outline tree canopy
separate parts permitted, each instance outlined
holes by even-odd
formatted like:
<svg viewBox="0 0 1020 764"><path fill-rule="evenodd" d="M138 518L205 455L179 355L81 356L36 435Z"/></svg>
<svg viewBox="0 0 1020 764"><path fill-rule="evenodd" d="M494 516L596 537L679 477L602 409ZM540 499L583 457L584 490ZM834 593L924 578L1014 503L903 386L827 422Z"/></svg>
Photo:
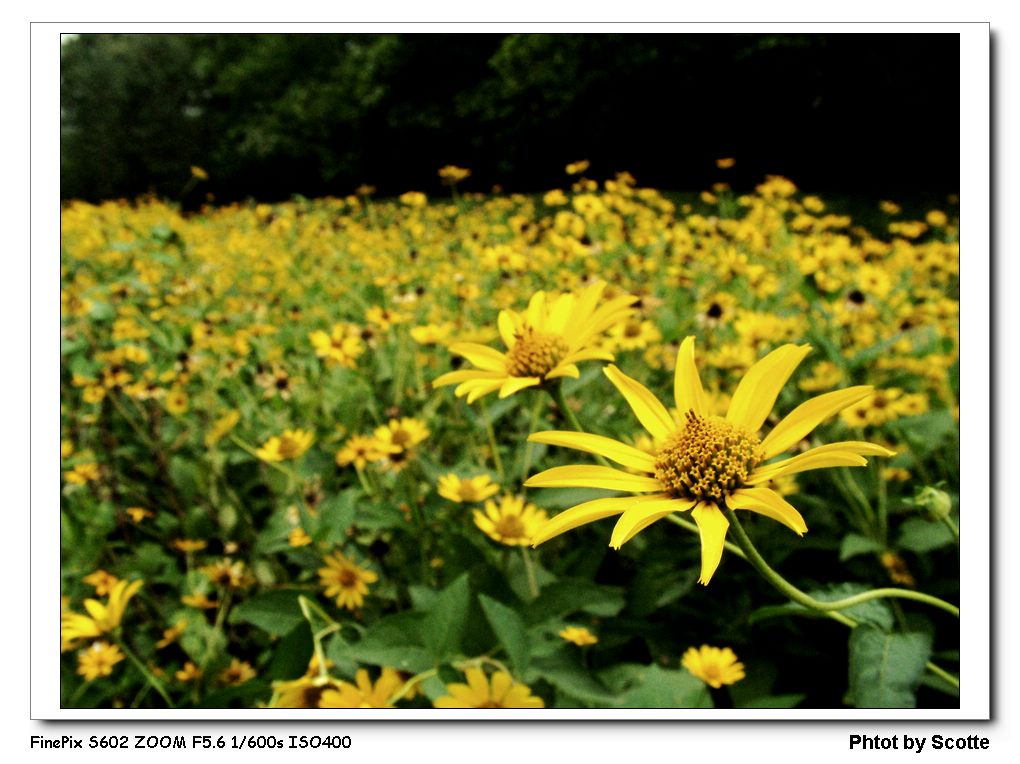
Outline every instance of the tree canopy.
<svg viewBox="0 0 1020 764"><path fill-rule="evenodd" d="M510 190L532 191L562 185L565 162L590 158L595 176L630 170L641 182L664 188L702 188L714 179L715 158L737 156L734 181L757 182L766 173L786 174L804 187L842 191L959 190L959 48L957 35L839 34L113 34L77 36L62 45L62 197L92 200L152 193L173 198L212 191L218 200L347 194L364 182L386 193L438 189L437 168L449 163L472 168L471 189L486 190L497 183ZM201 166L210 177L200 189L189 188L190 166Z"/></svg>

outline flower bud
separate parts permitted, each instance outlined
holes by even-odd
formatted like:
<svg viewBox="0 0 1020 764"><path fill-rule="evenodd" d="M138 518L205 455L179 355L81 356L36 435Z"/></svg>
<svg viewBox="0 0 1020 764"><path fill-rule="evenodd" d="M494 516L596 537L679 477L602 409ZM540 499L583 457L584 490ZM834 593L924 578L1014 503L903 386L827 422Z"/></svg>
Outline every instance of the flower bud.
<svg viewBox="0 0 1020 764"><path fill-rule="evenodd" d="M950 497L946 492L931 486L926 486L915 496L915 504L925 510L933 520L940 520L944 519L950 515L952 507L952 501Z"/></svg>

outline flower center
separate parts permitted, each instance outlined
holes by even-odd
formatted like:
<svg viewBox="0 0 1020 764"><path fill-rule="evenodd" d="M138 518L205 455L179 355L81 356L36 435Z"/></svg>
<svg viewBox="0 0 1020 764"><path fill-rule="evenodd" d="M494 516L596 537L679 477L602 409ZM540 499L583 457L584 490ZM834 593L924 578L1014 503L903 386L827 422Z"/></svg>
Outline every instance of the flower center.
<svg viewBox="0 0 1020 764"><path fill-rule="evenodd" d="M525 527L519 516L511 514L509 515L504 515L496 525L497 532L505 539L517 539L525 537Z"/></svg>
<svg viewBox="0 0 1020 764"><path fill-rule="evenodd" d="M742 486L763 455L760 441L755 434L734 425L720 417L701 417L688 410L684 426L669 437L655 458L655 475L669 494L679 498L719 502L730 492Z"/></svg>
<svg viewBox="0 0 1020 764"><path fill-rule="evenodd" d="M569 348L561 337L540 332L525 324L521 329L515 333L516 342L507 354L507 374L513 377L542 377L554 368L567 353Z"/></svg>
<svg viewBox="0 0 1020 764"><path fill-rule="evenodd" d="M355 587L358 581L358 576L352 569L344 568L338 573L338 581L341 587L346 589Z"/></svg>

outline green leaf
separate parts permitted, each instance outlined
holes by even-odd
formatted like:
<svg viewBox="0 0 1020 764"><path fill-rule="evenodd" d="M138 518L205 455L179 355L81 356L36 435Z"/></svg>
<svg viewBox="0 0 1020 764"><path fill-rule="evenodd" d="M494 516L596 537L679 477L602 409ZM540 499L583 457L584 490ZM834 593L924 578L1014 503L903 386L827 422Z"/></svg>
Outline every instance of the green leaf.
<svg viewBox="0 0 1020 764"><path fill-rule="evenodd" d="M843 539L840 548L840 562L845 561L859 555L868 553L879 552L882 550L882 545L878 542L872 539L856 533L849 533Z"/></svg>
<svg viewBox="0 0 1020 764"><path fill-rule="evenodd" d="M618 707L629 708L712 708L711 697L706 685L687 671L666 670L652 663L645 671L638 684L626 692L618 701Z"/></svg>
<svg viewBox="0 0 1020 764"><path fill-rule="evenodd" d="M304 618L298 600L301 591L278 590L263 593L237 605L231 610L230 623L245 622L250 623L273 635L281 637L290 633Z"/></svg>
<svg viewBox="0 0 1020 764"><path fill-rule="evenodd" d="M887 634L871 626L861 626L852 631L849 643L849 671L850 691L855 706L859 708L916 708L915 692L920 682L931 652L931 635L917 632Z"/></svg>
<svg viewBox="0 0 1020 764"><path fill-rule="evenodd" d="M515 674L520 675L526 671L530 659L528 638L523 620L515 610L481 593L478 599L489 623L506 652Z"/></svg>
<svg viewBox="0 0 1020 764"><path fill-rule="evenodd" d="M464 628L470 600L470 590L467 573L464 573L438 595L422 622L422 638L425 646L436 659L442 659L453 654L459 647Z"/></svg>
<svg viewBox="0 0 1020 764"><path fill-rule="evenodd" d="M311 629L306 621L303 620L278 642L269 665L266 670L267 677L271 679L291 680L302 676L306 673L314 651Z"/></svg>
<svg viewBox="0 0 1020 764"><path fill-rule="evenodd" d="M324 501L321 508L317 530L315 534L316 540L329 544L345 541L347 531L354 522L356 510L356 501L360 495L360 491L356 489L349 489Z"/></svg>
<svg viewBox="0 0 1020 764"><path fill-rule="evenodd" d="M766 709L793 708L799 705L807 695L792 693L791 694L771 695L760 696L749 700L739 706L741 708L757 708Z"/></svg>
<svg viewBox="0 0 1020 764"><path fill-rule="evenodd" d="M580 664L576 657L571 657L566 649L550 656L532 661L528 682L534 681L531 677L541 677L561 691L579 700L603 706L611 706L617 699Z"/></svg>
<svg viewBox="0 0 1020 764"><path fill-rule="evenodd" d="M908 518L902 525L896 543L898 548L908 550L919 554L923 554L956 542L951 530L942 522L932 522L920 517Z"/></svg>
<svg viewBox="0 0 1020 764"><path fill-rule="evenodd" d="M436 665L429 651L423 648L421 640L422 626L426 616L416 612L404 612L382 618L370 627L359 642L335 647L336 654L345 659L367 664L393 668L417 674Z"/></svg>
<svg viewBox="0 0 1020 764"><path fill-rule="evenodd" d="M538 598L531 603L526 612L527 621L531 624L536 624L566 616L578 611L582 611L602 617L611 617L617 615L626 603L621 588L603 586L581 579L564 579L550 584L544 588Z"/></svg>

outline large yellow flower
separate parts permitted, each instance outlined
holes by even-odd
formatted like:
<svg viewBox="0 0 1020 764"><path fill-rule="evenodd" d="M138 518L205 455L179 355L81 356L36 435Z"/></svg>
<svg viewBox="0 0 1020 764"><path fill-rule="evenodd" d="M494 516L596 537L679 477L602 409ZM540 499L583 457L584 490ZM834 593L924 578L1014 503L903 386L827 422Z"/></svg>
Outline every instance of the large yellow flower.
<svg viewBox="0 0 1020 764"><path fill-rule="evenodd" d="M502 399L520 390L562 377L579 377L578 362L595 359L613 361L613 354L597 347L601 333L632 314L630 305L638 299L630 294L614 298L597 307L606 284L597 281L577 294L565 293L549 301L542 290L533 295L525 312L502 310L498 318L498 329L507 349L505 354L482 344L463 342L451 344L449 350L471 362L477 368L452 371L439 377L432 384L437 387L456 383L455 395L466 396L468 403L497 390Z"/></svg>
<svg viewBox="0 0 1020 764"><path fill-rule="evenodd" d="M61 614L61 640L62 648L70 648L81 638L93 638L112 631L118 627L122 619L128 602L137 592L142 585L142 580L128 581L120 580L112 587L106 605L94 599L85 599L84 605L88 615L68 611Z"/></svg>
<svg viewBox="0 0 1020 764"><path fill-rule="evenodd" d="M531 695L530 689L527 685L516 683L510 675L503 671L496 671L491 678L491 682L480 668L472 667L464 671L468 684L456 683L447 686L448 695L437 698L434 702L435 708L544 708L544 701L539 697Z"/></svg>
<svg viewBox="0 0 1020 764"><path fill-rule="evenodd" d="M620 515L609 544L617 549L650 524L674 512L689 510L700 531L702 554L700 584L708 583L719 564L729 523L719 506L759 513L783 524L802 535L808 529L799 511L766 485L770 480L812 469L839 466L864 466L864 455L891 456L895 452L868 442L846 441L815 447L795 456L772 462L767 461L791 449L826 419L870 394L871 386L857 386L817 396L795 408L761 440L758 434L785 383L811 348L786 343L755 363L746 373L734 393L725 417L712 416L694 360L694 337L687 337L679 349L673 391L680 422L641 384L610 365L604 371L657 444L655 456L609 438L591 434L555 431L534 433L529 440L594 453L643 474L637 475L602 466L568 466L552 468L528 479L526 487L592 487L643 494L599 499L573 507L551 519L535 536L536 545L575 527L614 515Z"/></svg>
<svg viewBox="0 0 1020 764"><path fill-rule="evenodd" d="M366 669L357 669L354 685L345 681L340 681L338 689L328 689L322 693L319 703L320 708L393 708L390 699L396 691L400 689L404 683L402 675L393 668L383 668L378 680L373 684Z"/></svg>

